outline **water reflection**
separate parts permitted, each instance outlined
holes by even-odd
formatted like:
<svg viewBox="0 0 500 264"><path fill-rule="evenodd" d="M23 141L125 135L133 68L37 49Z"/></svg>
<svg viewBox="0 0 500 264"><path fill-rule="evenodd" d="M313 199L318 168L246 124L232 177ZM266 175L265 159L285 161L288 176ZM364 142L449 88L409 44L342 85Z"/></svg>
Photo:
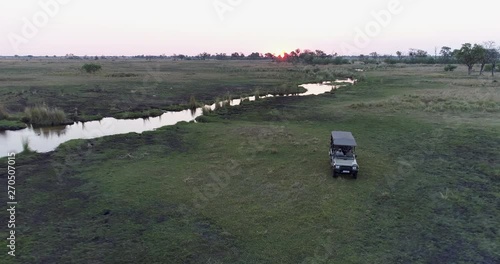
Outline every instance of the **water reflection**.
<svg viewBox="0 0 500 264"><path fill-rule="evenodd" d="M17 131L0 131L0 157L5 157L10 152L20 153L23 149L23 141L27 140L31 149L38 152L48 152L53 150L63 143L75 139L90 139L113 135L129 133L141 133L145 131L151 131L164 126L174 125L182 121L190 122L202 115L202 108L181 111L179 112L167 112L160 116L156 117L144 118L129 120L120 120L113 118L105 118L99 121L95 121L83 123L79 122L65 126L39 128L29 127L25 129ZM306 84L300 85L308 90L306 92L297 96L318 95L332 90L338 88L340 83L350 83L354 84L355 80L347 79L349 80L338 80L334 82L327 82L320 84ZM241 99L233 99L230 103L232 106L241 104ZM255 96L244 99L251 101L255 101ZM275 97L272 95L260 96L260 98ZM214 104L209 107L213 110L217 106Z"/></svg>

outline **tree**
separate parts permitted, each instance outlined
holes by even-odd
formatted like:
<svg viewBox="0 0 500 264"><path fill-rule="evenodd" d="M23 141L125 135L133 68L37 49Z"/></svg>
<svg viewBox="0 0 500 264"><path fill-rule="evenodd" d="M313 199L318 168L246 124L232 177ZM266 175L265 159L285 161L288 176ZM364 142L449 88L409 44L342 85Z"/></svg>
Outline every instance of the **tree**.
<svg viewBox="0 0 500 264"><path fill-rule="evenodd" d="M495 73L497 63L500 58L500 48L496 49L490 49L489 51L491 55L492 71L491 73L493 78L494 74L494 71Z"/></svg>
<svg viewBox="0 0 500 264"><path fill-rule="evenodd" d="M272 53L267 52L269 53L265 53L264 57L269 59L273 59L274 61L275 57Z"/></svg>
<svg viewBox="0 0 500 264"><path fill-rule="evenodd" d="M498 62L500 59L500 47L497 47L499 48L493 50L492 53L493 51L492 66L492 76L494 76L494 73L496 69L496 66Z"/></svg>
<svg viewBox="0 0 500 264"><path fill-rule="evenodd" d="M248 54L248 59L252 60L256 60L261 58L261 54L258 52L255 52L251 53L249 56Z"/></svg>
<svg viewBox="0 0 500 264"><path fill-rule="evenodd" d="M201 60L205 60L211 57L212 56L208 53L206 52L204 52L198 55L198 56Z"/></svg>
<svg viewBox="0 0 500 264"><path fill-rule="evenodd" d="M450 47L444 46L441 48L440 55L441 55L444 62L448 62L452 56L452 51Z"/></svg>
<svg viewBox="0 0 500 264"><path fill-rule="evenodd" d="M327 57L326 53L323 52L319 50L315 51L317 52L315 53L309 50L304 50L300 55L300 59L305 63L309 64L313 64L315 59L315 58L319 58L323 59Z"/></svg>
<svg viewBox="0 0 500 264"><path fill-rule="evenodd" d="M482 56L483 56L484 48L481 46L476 44L475 43L473 47L471 43L466 43L462 45L461 49L457 50L456 49L453 53L457 60L468 67L468 75L470 75L472 71L474 65L480 61Z"/></svg>
<svg viewBox="0 0 500 264"><path fill-rule="evenodd" d="M403 53L401 51L397 51L396 54L399 60L402 60L403 56Z"/></svg>
<svg viewBox="0 0 500 264"><path fill-rule="evenodd" d="M227 59L227 54L225 53L216 53L215 58L217 60L223 60Z"/></svg>
<svg viewBox="0 0 500 264"><path fill-rule="evenodd" d="M298 48L296 51L291 51L288 58L287 57L287 61L294 63L298 62L299 58L300 51ZM299 52L297 52L298 50Z"/></svg>
<svg viewBox="0 0 500 264"><path fill-rule="evenodd" d="M241 55L237 52L235 52L231 54L231 59L238 59L240 56Z"/></svg>
<svg viewBox="0 0 500 264"><path fill-rule="evenodd" d="M321 58L325 58L327 56L325 52L321 50L316 50L315 53L316 56ZM310 53L307 51L307 50L303 52L305 53Z"/></svg>
<svg viewBox="0 0 500 264"><path fill-rule="evenodd" d="M410 57L414 57L423 58L428 56L428 55L427 51L426 51L419 49L410 49L409 54Z"/></svg>
<svg viewBox="0 0 500 264"><path fill-rule="evenodd" d="M483 74L484 68L487 63L491 63L493 67L492 74L493 77L494 75L494 69L496 65L496 62L498 58L498 52L495 47L495 42L493 41L488 41L484 43L483 42L482 48L483 46L483 52L482 50L480 62L481 63L480 74L481 75Z"/></svg>

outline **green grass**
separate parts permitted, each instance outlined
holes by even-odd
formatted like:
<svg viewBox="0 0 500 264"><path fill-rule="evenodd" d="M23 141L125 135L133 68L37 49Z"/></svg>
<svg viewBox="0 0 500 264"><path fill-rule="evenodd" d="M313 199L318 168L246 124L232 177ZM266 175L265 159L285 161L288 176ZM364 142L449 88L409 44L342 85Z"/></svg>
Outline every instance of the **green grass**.
<svg viewBox="0 0 500 264"><path fill-rule="evenodd" d="M0 131L11 130L20 130L26 128L27 126L26 124L20 121L16 120L7 120L3 119L5 120L0 120Z"/></svg>
<svg viewBox="0 0 500 264"><path fill-rule="evenodd" d="M92 75L81 72L82 61L49 58L49 59L27 61L14 59L1 61L0 75L0 102L13 111L21 113L28 106L45 104L59 108L69 114L69 118L76 119L71 114L76 108L85 115L110 117L123 112L140 112L152 109L168 110L169 107L186 104L191 95L195 95L198 102L213 103L214 98L223 96L228 92L236 98L246 94L251 94L258 86L264 91L272 91L277 87L289 83L299 84L316 81L318 73L306 73L306 66L279 64L269 62L235 61L180 61L160 60L156 61L136 60L99 60L102 70ZM318 69L334 72L333 66L318 66ZM348 69L340 69L344 72L352 72Z"/></svg>
<svg viewBox="0 0 500 264"><path fill-rule="evenodd" d="M356 109L371 108L378 108L391 109L395 111L400 111L410 109L418 109L431 112L443 112L452 111L457 113L478 112L500 112L500 102L494 100L490 98L483 100L474 100L461 98L441 97L434 95L406 95L402 96L396 97L384 101L369 103L356 103L351 106Z"/></svg>
<svg viewBox="0 0 500 264"><path fill-rule="evenodd" d="M25 123L21 122L17 116L14 116L10 114L4 106L0 104L0 131L11 130L20 130L26 128L27 126Z"/></svg>
<svg viewBox="0 0 500 264"><path fill-rule="evenodd" d="M284 263L495 263L500 261L498 210L500 166L500 127L497 110L489 111L490 106L475 103L489 100L498 105L498 85L487 79L470 79L463 68L444 74L441 67L405 67L365 71L365 81L321 96L269 98L217 110L206 118L211 122L184 123L150 132L68 142L51 154L19 155L18 179L20 209L23 213L18 241L20 262L44 263ZM358 141L357 155L361 170L356 181L348 177L332 178L328 161L329 134L333 130L351 130ZM430 111L420 103L434 104L463 103L478 105L469 109L445 107Z"/></svg>

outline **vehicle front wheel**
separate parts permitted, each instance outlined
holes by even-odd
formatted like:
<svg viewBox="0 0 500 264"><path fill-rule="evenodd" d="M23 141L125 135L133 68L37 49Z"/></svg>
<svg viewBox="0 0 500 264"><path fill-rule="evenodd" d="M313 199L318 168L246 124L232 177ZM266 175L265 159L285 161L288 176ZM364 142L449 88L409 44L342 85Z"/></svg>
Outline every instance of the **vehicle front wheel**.
<svg viewBox="0 0 500 264"><path fill-rule="evenodd" d="M354 172L352 175L354 179L357 179L357 172Z"/></svg>
<svg viewBox="0 0 500 264"><path fill-rule="evenodd" d="M339 175L335 172L336 171L332 169L332 173L334 178L337 178L338 176Z"/></svg>

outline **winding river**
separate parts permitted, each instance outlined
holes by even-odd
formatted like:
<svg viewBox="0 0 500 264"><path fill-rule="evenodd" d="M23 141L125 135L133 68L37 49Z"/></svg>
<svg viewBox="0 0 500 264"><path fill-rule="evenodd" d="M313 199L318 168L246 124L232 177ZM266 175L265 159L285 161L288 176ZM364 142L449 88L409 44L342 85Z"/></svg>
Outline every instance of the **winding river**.
<svg viewBox="0 0 500 264"><path fill-rule="evenodd" d="M74 139L90 139L113 135L131 133L131 132L140 133L147 131L152 131L164 126L174 125L182 121L189 122L193 121L203 114L202 107L195 110L197 111L187 110L176 112L166 112L162 115L158 117L142 119L133 119L127 120L111 118L105 118L99 121L94 121L82 123L78 122L71 125L56 127L49 127L39 128L29 127L25 129L16 131L0 131L0 157L4 157L11 152L20 153L23 149L23 142L27 142L31 150L42 153L53 151L61 144ZM305 84L301 86L308 90L304 93L293 96L303 96L318 95L339 88L341 83L349 83L354 84L355 80L348 79L346 80L337 80L333 82L326 82L319 84ZM231 101L232 106L241 104L241 99L236 99ZM256 97L249 97L249 101L255 101ZM260 98L274 97L271 94ZM215 104L210 106L214 110Z"/></svg>

